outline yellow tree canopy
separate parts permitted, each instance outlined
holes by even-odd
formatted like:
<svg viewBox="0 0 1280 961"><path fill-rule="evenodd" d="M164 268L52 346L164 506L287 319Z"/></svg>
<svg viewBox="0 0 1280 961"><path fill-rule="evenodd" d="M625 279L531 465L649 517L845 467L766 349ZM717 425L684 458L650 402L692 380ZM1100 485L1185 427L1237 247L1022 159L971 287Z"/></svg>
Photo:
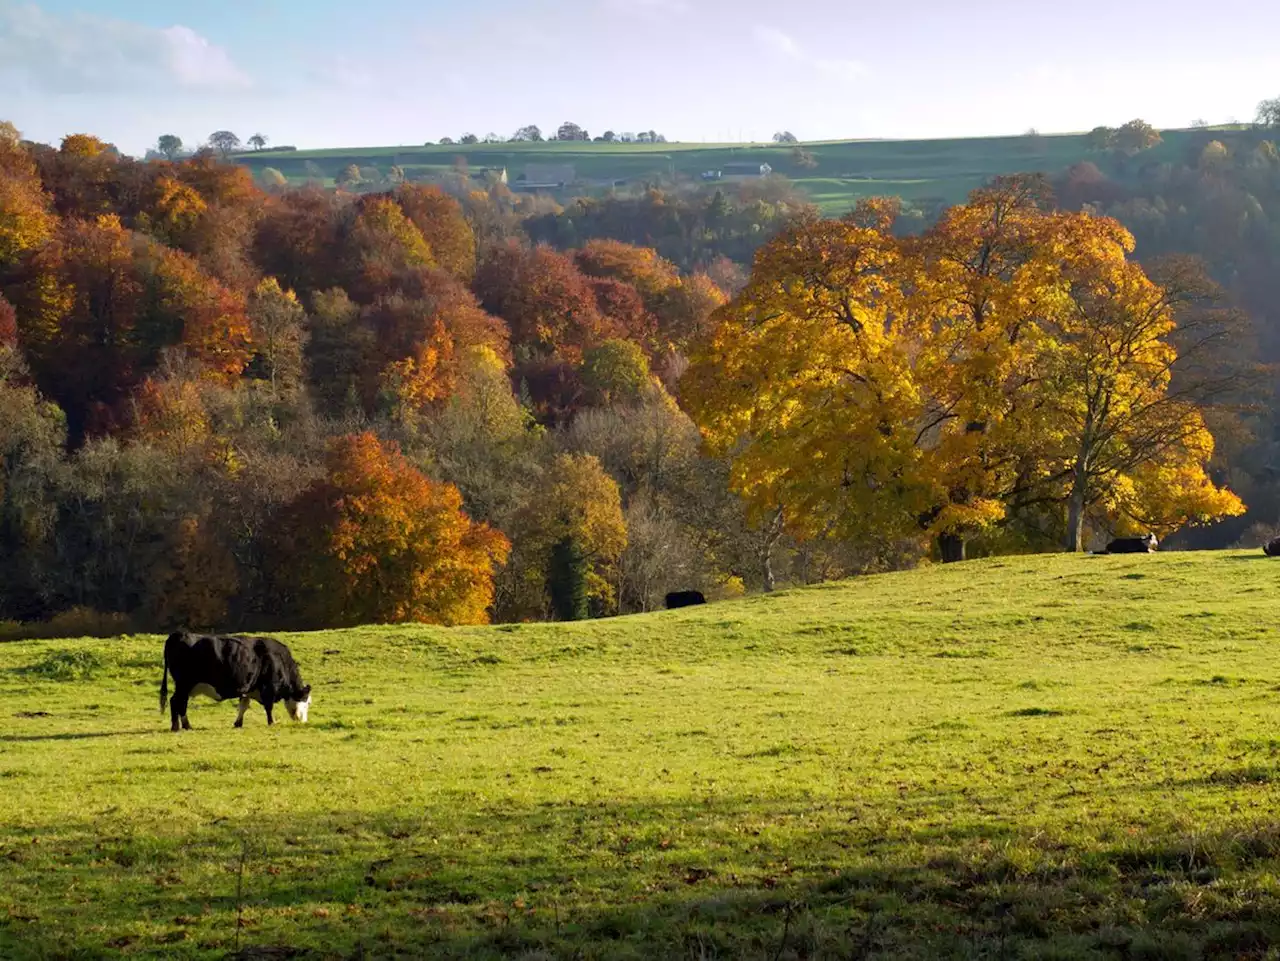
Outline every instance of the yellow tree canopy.
<svg viewBox="0 0 1280 961"><path fill-rule="evenodd" d="M989 530L1027 502L1067 507L1062 524L1078 532L1085 510L1093 509L1104 523L1142 522L1161 531L1239 511L1239 499L1214 487L1203 470L1213 448L1193 393L1173 389L1177 295L1157 286L1129 259L1134 240L1119 224L1106 218L1048 212L1038 181L1012 177L979 192L920 238L901 240L889 233L894 209L884 202L867 203L842 221L817 221L792 228L760 251L748 287L716 315L717 329L697 349L681 390L711 449L733 456L732 484L761 516L785 506L788 527L801 536L826 529L848 539L938 536L946 560L963 557L963 540Z"/></svg>

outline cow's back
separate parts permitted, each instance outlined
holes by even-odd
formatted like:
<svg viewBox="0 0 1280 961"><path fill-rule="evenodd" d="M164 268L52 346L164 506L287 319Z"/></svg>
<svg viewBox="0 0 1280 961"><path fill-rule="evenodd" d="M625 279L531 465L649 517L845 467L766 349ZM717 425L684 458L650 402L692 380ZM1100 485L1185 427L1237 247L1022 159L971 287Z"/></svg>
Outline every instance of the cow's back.
<svg viewBox="0 0 1280 961"><path fill-rule="evenodd" d="M177 684L187 686L208 685L223 699L237 697L253 688L258 683L259 663L252 646L235 637L208 635L171 635L166 644L165 655L169 670Z"/></svg>

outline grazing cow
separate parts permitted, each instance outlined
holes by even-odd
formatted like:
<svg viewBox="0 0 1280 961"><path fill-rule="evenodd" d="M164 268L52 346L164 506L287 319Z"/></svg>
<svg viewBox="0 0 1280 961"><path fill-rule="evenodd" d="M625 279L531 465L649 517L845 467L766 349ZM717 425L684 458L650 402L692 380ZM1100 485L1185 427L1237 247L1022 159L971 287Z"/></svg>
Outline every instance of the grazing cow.
<svg viewBox="0 0 1280 961"><path fill-rule="evenodd" d="M273 706L283 700L290 718L306 723L309 708L311 687L303 683L298 667L287 647L272 638L222 635L198 635L180 631L170 635L165 644L160 703L161 712L169 705L171 713L171 730L191 729L186 715L190 697L199 694L219 700L239 698L239 710L234 726L240 728L251 700L259 701L264 707L269 725L273 723ZM175 692L171 703L168 698L168 675L173 676Z"/></svg>
<svg viewBox="0 0 1280 961"><path fill-rule="evenodd" d="M673 609L705 604L707 599L701 592L693 590L668 593L665 598L666 609Z"/></svg>
<svg viewBox="0 0 1280 961"><path fill-rule="evenodd" d="M1116 539L1109 543L1106 549L1107 554L1145 553L1155 552L1158 548L1158 542L1153 534L1149 533L1142 537L1124 538Z"/></svg>
<svg viewBox="0 0 1280 961"><path fill-rule="evenodd" d="M1280 537L1277 537L1270 540L1264 547L1264 552L1267 556L1272 557L1280 556Z"/></svg>

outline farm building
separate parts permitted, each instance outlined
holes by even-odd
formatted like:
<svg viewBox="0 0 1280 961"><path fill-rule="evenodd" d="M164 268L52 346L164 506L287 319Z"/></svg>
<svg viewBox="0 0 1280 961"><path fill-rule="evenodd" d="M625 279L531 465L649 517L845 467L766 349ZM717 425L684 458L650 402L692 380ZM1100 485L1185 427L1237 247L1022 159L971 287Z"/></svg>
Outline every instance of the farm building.
<svg viewBox="0 0 1280 961"><path fill-rule="evenodd" d="M572 165L530 164L525 167L524 172L517 180L517 186L527 188L561 188L575 183L577 179L576 168Z"/></svg>

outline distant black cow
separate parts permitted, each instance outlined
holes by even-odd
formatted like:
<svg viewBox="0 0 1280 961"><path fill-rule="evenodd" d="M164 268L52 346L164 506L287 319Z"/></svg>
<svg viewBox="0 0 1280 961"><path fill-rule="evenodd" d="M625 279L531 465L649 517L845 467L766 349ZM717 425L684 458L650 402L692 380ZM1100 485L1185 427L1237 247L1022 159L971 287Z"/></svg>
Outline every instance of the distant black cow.
<svg viewBox="0 0 1280 961"><path fill-rule="evenodd" d="M1109 543L1106 549L1107 554L1145 553L1155 552L1158 548L1158 542L1153 534L1149 533L1142 537L1124 538L1116 539Z"/></svg>
<svg viewBox="0 0 1280 961"><path fill-rule="evenodd" d="M705 604L707 598L699 591L691 590L689 591L680 591L668 593L665 598L665 604L668 609L673 609Z"/></svg>
<svg viewBox="0 0 1280 961"><path fill-rule="evenodd" d="M264 707L269 725L273 723L273 706L283 700L290 718L306 723L309 708L311 688L303 683L297 664L286 646L271 638L221 635L198 635L179 631L170 635L165 644L160 703L161 712L169 705L171 713L171 730L191 729L186 715L190 697L197 694L207 696L219 701L239 698L239 711L234 726L240 728L251 700L259 701ZM173 676L175 693L171 703L168 698L168 675Z"/></svg>
<svg viewBox="0 0 1280 961"><path fill-rule="evenodd" d="M1264 547L1264 553L1268 556L1273 557L1280 556L1280 537L1277 537L1270 540Z"/></svg>

